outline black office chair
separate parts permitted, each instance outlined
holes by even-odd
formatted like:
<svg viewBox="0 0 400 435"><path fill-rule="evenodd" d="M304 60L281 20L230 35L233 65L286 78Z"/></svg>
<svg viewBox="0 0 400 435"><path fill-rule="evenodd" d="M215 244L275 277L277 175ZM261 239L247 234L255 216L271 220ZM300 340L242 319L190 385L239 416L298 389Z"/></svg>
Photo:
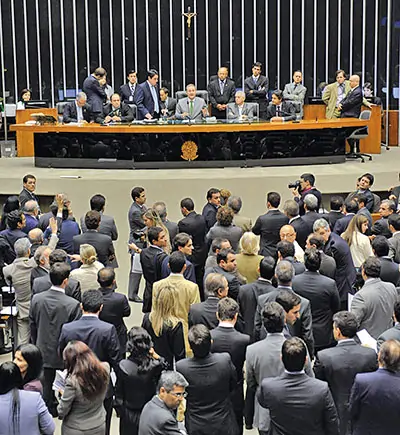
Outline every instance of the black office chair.
<svg viewBox="0 0 400 435"><path fill-rule="evenodd" d="M56 105L58 117L58 122L62 123L63 121L63 114L65 106L71 102L69 101L64 101L62 102L58 102Z"/></svg>
<svg viewBox="0 0 400 435"><path fill-rule="evenodd" d="M132 110L134 116L134 120L138 119L137 118L137 106L134 104L128 103L129 106Z"/></svg>
<svg viewBox="0 0 400 435"><path fill-rule="evenodd" d="M347 139L349 142L350 147L353 147L353 150L346 154L346 159L361 159L361 162L364 163L367 157L371 162L372 156L364 153L360 153L360 147L359 143L360 139L366 138L369 134L368 125L355 130ZM359 119L366 120L370 120L371 116L371 110L365 110L360 113Z"/></svg>

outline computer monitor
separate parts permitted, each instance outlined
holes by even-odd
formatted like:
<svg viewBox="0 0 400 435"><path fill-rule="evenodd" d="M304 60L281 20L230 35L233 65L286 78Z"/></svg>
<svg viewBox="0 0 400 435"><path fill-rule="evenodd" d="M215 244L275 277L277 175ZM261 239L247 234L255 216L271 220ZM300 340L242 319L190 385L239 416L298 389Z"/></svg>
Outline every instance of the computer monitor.
<svg viewBox="0 0 400 435"><path fill-rule="evenodd" d="M30 100L25 102L25 109L32 109L43 108L47 108L49 107L49 103L48 100Z"/></svg>
<svg viewBox="0 0 400 435"><path fill-rule="evenodd" d="M67 100L74 99L76 98L77 92L82 92L81 88L80 90L79 88L78 91L74 88L72 89L66 89L65 95L64 96L64 91L63 89L59 89L58 92L58 100L61 101Z"/></svg>
<svg viewBox="0 0 400 435"><path fill-rule="evenodd" d="M319 105L323 105L325 104L323 100L322 101L322 97L318 96L309 96L308 99L308 104Z"/></svg>

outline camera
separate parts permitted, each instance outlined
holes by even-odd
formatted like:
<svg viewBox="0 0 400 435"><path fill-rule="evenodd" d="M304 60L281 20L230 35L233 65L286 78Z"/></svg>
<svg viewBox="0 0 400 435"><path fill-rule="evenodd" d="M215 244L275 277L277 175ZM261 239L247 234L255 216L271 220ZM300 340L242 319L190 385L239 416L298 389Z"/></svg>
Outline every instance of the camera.
<svg viewBox="0 0 400 435"><path fill-rule="evenodd" d="M297 181L288 184L288 188L291 189L296 189L300 190L301 185L300 180L295 180Z"/></svg>

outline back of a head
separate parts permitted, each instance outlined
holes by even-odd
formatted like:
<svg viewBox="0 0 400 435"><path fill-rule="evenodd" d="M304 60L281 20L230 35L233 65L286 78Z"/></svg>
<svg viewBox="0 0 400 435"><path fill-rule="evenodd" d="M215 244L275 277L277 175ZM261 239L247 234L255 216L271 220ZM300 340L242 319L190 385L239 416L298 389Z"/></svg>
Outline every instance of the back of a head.
<svg viewBox="0 0 400 435"><path fill-rule="evenodd" d="M276 192L269 192L267 195L267 205L268 203L274 208L278 208L280 204L281 198L280 194Z"/></svg>
<svg viewBox="0 0 400 435"><path fill-rule="evenodd" d="M368 278L378 278L380 277L381 267L381 260L376 257L372 257L372 256L367 258L361 267L365 274Z"/></svg>
<svg viewBox="0 0 400 435"><path fill-rule="evenodd" d="M178 251L175 251L170 255L169 260L169 266L172 273L181 273L186 262L186 260L185 256L182 252Z"/></svg>
<svg viewBox="0 0 400 435"><path fill-rule="evenodd" d="M68 259L68 255L64 250L60 249L56 249L50 253L49 258L49 262L50 266L51 266L56 263L66 263Z"/></svg>
<svg viewBox="0 0 400 435"><path fill-rule="evenodd" d="M395 302L394 307L394 316L397 322L400 322L400 298L399 296Z"/></svg>
<svg viewBox="0 0 400 435"><path fill-rule="evenodd" d="M137 326L133 326L129 331L127 335L127 340L126 351L130 353L132 358L133 357L140 360L149 355L149 352L153 345L151 338L147 331L141 327Z"/></svg>
<svg viewBox="0 0 400 435"><path fill-rule="evenodd" d="M96 211L99 212L103 211L105 207L105 198L104 196L100 194L95 194L90 200L90 207L92 211Z"/></svg>
<svg viewBox="0 0 400 435"><path fill-rule="evenodd" d="M26 213L31 213L35 212L38 208L38 203L34 200L29 200L24 204L23 211Z"/></svg>
<svg viewBox="0 0 400 435"><path fill-rule="evenodd" d="M282 361L285 368L288 372L299 372L303 370L306 361L307 351L305 344L300 338L296 337L292 337L284 342L282 346Z"/></svg>
<svg viewBox="0 0 400 435"><path fill-rule="evenodd" d="M301 304L301 300L299 296L295 293L289 290L281 289L275 298L275 302L279 304L284 310L287 313L293 309L295 307L300 304Z"/></svg>
<svg viewBox="0 0 400 435"><path fill-rule="evenodd" d="M259 265L260 271L260 277L265 279L270 280L274 277L275 273L276 262L274 258L270 256L266 256L261 260Z"/></svg>
<svg viewBox="0 0 400 435"><path fill-rule="evenodd" d="M64 205L62 211L62 220L64 221L68 219L69 215L69 211L68 207ZM54 217L55 219L57 216L58 212L58 208L57 204L51 204L50 206L50 210Z"/></svg>
<svg viewBox="0 0 400 435"><path fill-rule="evenodd" d="M167 215L167 208L165 202L161 201L159 201L154 203L152 208L156 211L161 219L162 220L164 221L166 219Z"/></svg>
<svg viewBox="0 0 400 435"><path fill-rule="evenodd" d="M180 205L181 208L185 208L188 211L193 211L194 209L194 203L192 199L190 198L185 198L181 200Z"/></svg>
<svg viewBox="0 0 400 435"><path fill-rule="evenodd" d="M157 389L157 393L159 393L161 388L165 388L166 392L171 392L175 386L186 388L188 385L188 383L182 374L178 372L174 371L163 371L158 382Z"/></svg>
<svg viewBox="0 0 400 435"><path fill-rule="evenodd" d="M282 306L276 302L269 302L264 305L262 312L263 324L265 328L268 333L282 333L285 323L285 312Z"/></svg>
<svg viewBox="0 0 400 435"><path fill-rule="evenodd" d="M383 236L376 236L373 240L371 244L373 250L374 250L375 254L377 257L381 257L388 256L389 254L389 244L387 238Z"/></svg>
<svg viewBox="0 0 400 435"><path fill-rule="evenodd" d="M285 240L278 242L276 249L277 247L277 252L281 254L282 258L293 257L294 257L295 253L295 250L294 243Z"/></svg>
<svg viewBox="0 0 400 435"><path fill-rule="evenodd" d="M388 224L392 226L393 226L394 230L396 231L400 231L400 215L398 214L392 213L388 218Z"/></svg>
<svg viewBox="0 0 400 435"><path fill-rule="evenodd" d="M239 312L239 306L237 302L231 298L227 297L222 299L218 302L218 304L217 311L219 320L222 321L233 321L235 317Z"/></svg>
<svg viewBox="0 0 400 435"><path fill-rule="evenodd" d="M224 289L227 285L227 281L225 277L221 274L215 273L211 273L207 275L205 282L205 295L208 297L218 297L218 291Z"/></svg>
<svg viewBox="0 0 400 435"><path fill-rule="evenodd" d="M316 196L312 194L307 194L304 199L304 203L306 206L308 211L317 211L318 209L318 200Z"/></svg>
<svg viewBox="0 0 400 435"><path fill-rule="evenodd" d="M309 248L311 249L306 249L304 256L304 262L306 269L312 272L316 272L320 269L321 261L321 254L319 250L315 248Z"/></svg>
<svg viewBox="0 0 400 435"><path fill-rule="evenodd" d="M19 223L22 223L22 219L23 214L22 211L18 210L14 210L7 214L7 227L12 230L18 229L17 228Z"/></svg>
<svg viewBox="0 0 400 435"><path fill-rule="evenodd" d="M394 373L400 372L400 342L396 340L388 340L383 343L380 349L378 356L378 361L380 366Z"/></svg>
<svg viewBox="0 0 400 435"><path fill-rule="evenodd" d="M7 213L7 214L20 208L20 205L18 196L12 195L7 198L3 206L3 213Z"/></svg>
<svg viewBox="0 0 400 435"><path fill-rule="evenodd" d="M51 265L49 274L52 285L56 286L60 286L63 282L64 280L68 278L70 274L71 268L68 263L61 263L59 262L52 265Z"/></svg>
<svg viewBox="0 0 400 435"><path fill-rule="evenodd" d="M260 246L259 243L259 239L253 232L249 231L250 232L245 232L242 236L239 242L239 249L241 253L248 255L257 255L259 251Z"/></svg>
<svg viewBox="0 0 400 435"><path fill-rule="evenodd" d="M87 212L85 216L85 224L88 230L96 230L99 226L101 218L101 216L99 212L94 210L90 210L92 211Z"/></svg>
<svg viewBox="0 0 400 435"><path fill-rule="evenodd" d="M92 245L88 244L82 244L79 250L82 263L86 265L91 265L96 262L97 258L97 255L96 250Z"/></svg>
<svg viewBox="0 0 400 435"><path fill-rule="evenodd" d="M14 250L17 258L28 257L30 252L31 244L28 238L24 237L19 239L14 243Z"/></svg>
<svg viewBox="0 0 400 435"><path fill-rule="evenodd" d="M101 67L97 67L99 68L96 68L93 74L98 77L100 78L105 76L107 74L105 69Z"/></svg>
<svg viewBox="0 0 400 435"><path fill-rule="evenodd" d="M232 209L228 207L220 207L217 212L216 218L218 223L222 226L225 227L229 227L232 223L234 217L234 213Z"/></svg>
<svg viewBox="0 0 400 435"><path fill-rule="evenodd" d="M46 253L47 255L47 250L51 251L49 247L48 249L48 246L44 246L42 245L37 248L33 256L35 261L38 266L41 264L41 261L45 261Z"/></svg>
<svg viewBox="0 0 400 435"><path fill-rule="evenodd" d="M325 244L323 237L315 233L311 233L308 239L309 243L313 246L314 245L318 250L322 250Z"/></svg>
<svg viewBox="0 0 400 435"><path fill-rule="evenodd" d="M102 306L104 301L103 296L103 295L100 290L96 289L91 289L84 292L83 291L82 298L82 307L84 312L90 313L94 314L99 312L101 307Z"/></svg>
<svg viewBox="0 0 400 435"><path fill-rule="evenodd" d="M100 286L100 287L105 288L111 287L115 279L115 273L113 268L106 267L101 269L98 272L98 276L97 280Z"/></svg>
<svg viewBox="0 0 400 435"><path fill-rule="evenodd" d="M343 336L350 339L354 337L358 330L358 322L356 316L352 312L346 311L341 311L334 314L333 319L333 323L340 331Z"/></svg>
<svg viewBox="0 0 400 435"><path fill-rule="evenodd" d="M356 200L352 199L353 200L347 201L345 203L345 208L347 213L357 213L358 211L358 203Z"/></svg>
<svg viewBox="0 0 400 435"><path fill-rule="evenodd" d="M28 234L28 237L31 243L34 244L39 244L43 243L44 237L43 231L39 228L35 228L31 230L30 230Z"/></svg>
<svg viewBox="0 0 400 435"><path fill-rule="evenodd" d="M354 198L358 203L358 208L360 208L360 204L362 203L365 207L367 200L367 196L364 194L359 192L359 194L358 192Z"/></svg>
<svg viewBox="0 0 400 435"><path fill-rule="evenodd" d="M336 195L335 195L331 197L330 202L330 206L331 210L338 211L340 211L341 207L343 207L344 203L344 201L343 197Z"/></svg>
<svg viewBox="0 0 400 435"><path fill-rule="evenodd" d="M292 281L295 275L295 271L293 265L288 261L283 260L278 263L275 270L275 274L280 285L289 285Z"/></svg>
<svg viewBox="0 0 400 435"><path fill-rule="evenodd" d="M199 324L191 327L188 334L188 340L191 348L195 357L201 358L206 356L209 354L211 347L211 335L209 329L205 325Z"/></svg>
<svg viewBox="0 0 400 435"><path fill-rule="evenodd" d="M20 370L14 362L8 361L0 364L0 395L5 394L14 389L18 389L22 383L22 378Z"/></svg>
<svg viewBox="0 0 400 435"><path fill-rule="evenodd" d="M238 196L231 196L228 198L227 205L227 206L231 208L235 214L239 213L242 207L242 201L240 197Z"/></svg>
<svg viewBox="0 0 400 435"><path fill-rule="evenodd" d="M283 210L286 215L290 218L293 218L299 215L299 206L297 202L293 200L286 200L283 206Z"/></svg>
<svg viewBox="0 0 400 435"><path fill-rule="evenodd" d="M221 249L223 243L225 243L229 241L226 239L220 238L216 238L215 240L214 238L211 244L211 249L213 253L216 253L216 251Z"/></svg>

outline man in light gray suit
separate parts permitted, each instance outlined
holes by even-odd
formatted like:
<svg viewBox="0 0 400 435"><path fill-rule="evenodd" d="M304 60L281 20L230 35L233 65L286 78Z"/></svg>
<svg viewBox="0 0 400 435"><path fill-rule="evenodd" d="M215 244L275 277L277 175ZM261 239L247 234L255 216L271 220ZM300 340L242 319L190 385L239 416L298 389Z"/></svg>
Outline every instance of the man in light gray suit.
<svg viewBox="0 0 400 435"><path fill-rule="evenodd" d="M194 84L188 84L186 88L187 97L179 100L176 107L175 118L181 120L186 119L200 121L209 115L207 108L207 105L204 99L196 96L196 88Z"/></svg>
<svg viewBox="0 0 400 435"><path fill-rule="evenodd" d="M388 239L389 245L389 255L396 263L400 263L400 215L393 213L388 219L389 229L392 234L392 237Z"/></svg>
<svg viewBox="0 0 400 435"><path fill-rule="evenodd" d="M228 103L227 108L227 119L242 121L251 120L258 117L256 103L248 104L250 103L245 103L246 94L242 91L237 91L235 94L235 103Z"/></svg>
<svg viewBox="0 0 400 435"><path fill-rule="evenodd" d="M301 120L303 117L303 107L306 93L307 89L302 83L302 71L296 70L293 74L293 82L285 85L283 93L283 97L285 101L290 101L295 108L297 120Z"/></svg>
<svg viewBox="0 0 400 435"><path fill-rule="evenodd" d="M285 338L283 331L285 323L285 312L282 306L276 302L269 302L265 304L262 314L264 326L267 331L267 337L261 341L250 345L247 349L246 358L247 388L256 389L260 386L263 379L269 377L276 377L284 374L284 367L281 358L281 351ZM270 428L270 418L268 409L261 407L256 397L255 399L254 414L254 426L258 428L260 435L267 434ZM306 361L305 372L311 377L315 377L311 366L310 361ZM252 405L248 404L246 408ZM250 396L250 400L254 399Z"/></svg>
<svg viewBox="0 0 400 435"><path fill-rule="evenodd" d="M394 340L400 341L400 299L398 298L395 303L394 308L394 315L393 315L395 323L395 326L394 326L383 333L378 337L378 351L382 345L385 341Z"/></svg>
<svg viewBox="0 0 400 435"><path fill-rule="evenodd" d="M116 225L113 216L104 215L105 205L105 198L102 194L98 194L93 196L90 200L90 206L91 210L97 211L101 214L101 218L100 225L98 231L99 233L109 235L113 241L118 240L118 233ZM81 224L82 232L87 232L87 228L85 222L85 216L82 216L80 222Z"/></svg>
<svg viewBox="0 0 400 435"><path fill-rule="evenodd" d="M161 376L158 384L157 393L144 407L140 417L139 430L139 435L181 435L187 432L180 430L174 412L182 401L186 396L185 389L189 384L181 373L169 371L164 371Z"/></svg>
<svg viewBox="0 0 400 435"><path fill-rule="evenodd" d="M397 299L397 291L394 285L391 283L381 281L380 276L381 263L379 259L375 257L369 257L361 267L362 276L365 282L364 286L355 295L351 304L351 312L356 316L359 323L359 330L366 329L371 336L376 339L385 331L393 326L393 322L392 318L394 305Z"/></svg>

